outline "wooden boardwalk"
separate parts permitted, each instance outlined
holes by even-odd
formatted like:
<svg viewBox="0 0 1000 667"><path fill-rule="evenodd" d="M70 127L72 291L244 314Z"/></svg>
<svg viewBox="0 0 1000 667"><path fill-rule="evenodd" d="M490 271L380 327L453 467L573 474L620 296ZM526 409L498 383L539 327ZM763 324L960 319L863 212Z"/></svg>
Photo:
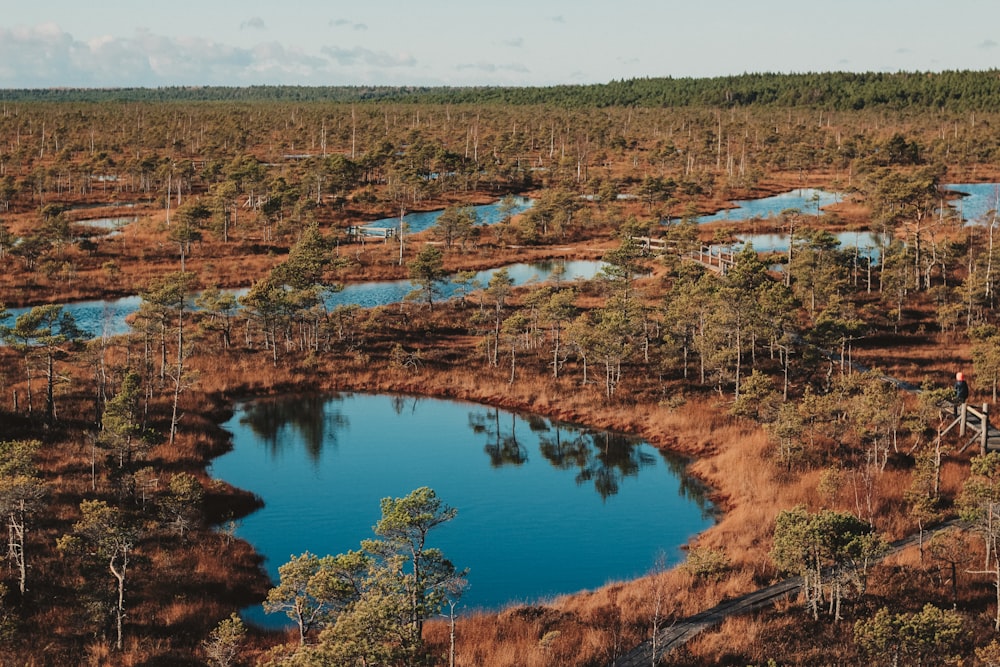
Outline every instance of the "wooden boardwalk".
<svg viewBox="0 0 1000 667"><path fill-rule="evenodd" d="M655 643L651 638L609 665L609 667L635 667L652 665L672 650L681 646L700 633L722 623L727 617L750 613L772 605L777 601L793 594L801 589L802 581L800 577L793 577L737 598L723 602L712 608L679 621L658 631ZM1000 430L990 423L988 405L983 403L981 409L964 404L947 403L941 406L942 410L953 411L956 418L939 434L941 438L957 426L960 438L967 438L959 453L976 443L981 453L1000 451ZM912 535L893 544L887 555L891 555L917 542L920 536ZM952 520L924 533L925 540L933 533L958 523ZM917 389L904 386L908 391Z"/></svg>
<svg viewBox="0 0 1000 667"><path fill-rule="evenodd" d="M771 606L776 602L798 592L802 585L802 577L793 577L720 604L712 608L676 622L658 631L655 640L649 639L608 665L608 667L643 667L655 665L664 655L686 643L700 633L720 624L728 617L750 613ZM947 402L940 405L941 411L954 413L954 420L938 434L939 439L957 427L959 437L965 439L959 454L973 444L977 445L981 453L1000 451L1000 429L990 423L988 404L984 404L979 408L964 404ZM916 534L893 543L886 557L918 542L921 534ZM905 391L920 392L919 387L888 376L881 378ZM927 539L936 532L957 525L957 521L949 521L933 529L924 531L923 538ZM867 372L865 368L857 364L851 364L852 369L858 372Z"/></svg>
<svg viewBox="0 0 1000 667"><path fill-rule="evenodd" d="M769 606L800 591L802 586L802 577L792 577L737 598L723 602L712 608L681 620L658 631L655 641L651 638L610 663L607 667L649 667L656 664L664 655L681 646L702 632L720 624L728 617L751 613ZM918 543L921 535L912 535L891 544L886 556L890 556ZM957 521L950 521L923 532L925 540L937 532L956 525Z"/></svg>
<svg viewBox="0 0 1000 667"><path fill-rule="evenodd" d="M733 267L736 261L734 253L722 250L721 248L709 246L702 246L698 251L689 253L683 256L684 259L698 263L710 270L725 276L729 269Z"/></svg>
<svg viewBox="0 0 1000 667"><path fill-rule="evenodd" d="M646 641L611 663L609 667L644 667L656 664L664 655L681 646L700 633L721 623L728 617L749 613L771 606L777 601L798 592L802 586L802 577L793 577L720 604L712 608L676 622L658 631L655 638ZM939 439L957 427L959 437L965 441L958 453L975 444L982 453L1000 451L1000 429L991 424L988 403L978 407L946 402L939 406L943 413L951 412L955 419L938 434ZM709 269L724 275L735 263L735 255L717 247L703 246L699 251L681 255L685 259L697 262ZM677 252L661 239L646 237L633 237L648 251ZM887 555L895 553L917 542L921 535L913 535L893 544ZM920 392L919 387L888 376L882 376L884 380L905 391ZM952 521L925 532L924 538L957 522ZM851 362L852 371L867 372L865 367ZM837 355L827 352L831 359L836 359Z"/></svg>
<svg viewBox="0 0 1000 667"><path fill-rule="evenodd" d="M387 239L394 238L396 234L396 229L391 227L352 226L347 229L348 236L351 238L380 238Z"/></svg>
<svg viewBox="0 0 1000 667"><path fill-rule="evenodd" d="M962 452L974 443L978 444L980 452L984 454L993 451L1000 451L1000 429L991 423L989 417L988 404L982 404L981 409L965 404L955 405L949 404L955 415L954 421L940 433L940 438L957 426L959 430L959 438L969 438L958 452Z"/></svg>
<svg viewBox="0 0 1000 667"><path fill-rule="evenodd" d="M793 577L732 600L728 600L712 608L679 621L658 631L655 643L650 639L636 647L628 653L612 662L608 667L650 667L672 650L683 645L700 633L722 623L728 617L752 612L769 606L779 600L789 596L800 590L802 585L802 577Z"/></svg>
<svg viewBox="0 0 1000 667"><path fill-rule="evenodd" d="M702 245L699 250L681 254L682 259L698 263L710 270L723 275L735 264L735 254L718 246ZM644 236L636 236L631 238L648 252L655 252L660 254L671 253L676 254L678 249L663 239Z"/></svg>

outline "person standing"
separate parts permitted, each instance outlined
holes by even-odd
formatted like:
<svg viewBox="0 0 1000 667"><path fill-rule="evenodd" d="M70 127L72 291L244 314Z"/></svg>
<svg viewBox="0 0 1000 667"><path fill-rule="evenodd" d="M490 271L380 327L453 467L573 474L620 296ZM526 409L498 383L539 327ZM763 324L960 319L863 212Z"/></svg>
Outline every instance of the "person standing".
<svg viewBox="0 0 1000 667"><path fill-rule="evenodd" d="M957 403L961 404L966 402L969 396L969 388L962 372L958 372L956 375L956 382L954 388L955 398Z"/></svg>

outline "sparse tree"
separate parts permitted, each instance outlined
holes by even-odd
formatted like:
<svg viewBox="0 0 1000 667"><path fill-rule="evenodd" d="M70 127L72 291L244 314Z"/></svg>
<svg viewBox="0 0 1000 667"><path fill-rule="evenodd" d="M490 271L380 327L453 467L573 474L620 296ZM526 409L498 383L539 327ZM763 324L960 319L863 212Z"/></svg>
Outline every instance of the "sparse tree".
<svg viewBox="0 0 1000 667"><path fill-rule="evenodd" d="M965 636L962 616L956 611L940 609L928 603L919 612L892 614L883 606L872 618L856 621L854 628L854 638L859 647L878 664L897 665L902 661L906 664L941 664L947 658L954 656Z"/></svg>
<svg viewBox="0 0 1000 667"><path fill-rule="evenodd" d="M177 209L168 234L171 241L178 245L180 264L180 272L184 273L186 269L186 258L190 255L192 243L200 241L202 237L201 229L205 222L211 218L212 213L208 208L197 202L190 202Z"/></svg>
<svg viewBox="0 0 1000 667"><path fill-rule="evenodd" d="M849 514L826 510L814 514L799 506L791 510L782 511L776 519L774 541L771 557L780 569L797 573L803 577L803 588L808 606L814 619L818 620L826 579L830 577L830 612L836 621L840 619L841 577L848 572L855 576L863 593L867 568L885 548L885 542L873 535L871 525ZM833 573L828 575L829 568L833 568Z"/></svg>
<svg viewBox="0 0 1000 667"><path fill-rule="evenodd" d="M46 418L51 424L56 417L54 388L57 380L54 361L66 358L77 347L82 335L71 312L67 311L60 305L53 304L35 307L17 318L13 327L0 325L0 337L21 353L25 364L28 395L28 413L32 412L31 357L40 356L44 363L44 374L46 378Z"/></svg>
<svg viewBox="0 0 1000 667"><path fill-rule="evenodd" d="M1000 631L1000 452L991 452L984 455L973 457L971 461L971 476L967 479L957 500L961 518L971 525L972 529L981 534L985 547L985 559L982 572L992 576L995 589L997 607L994 623L996 631Z"/></svg>
<svg viewBox="0 0 1000 667"><path fill-rule="evenodd" d="M161 379L168 374L173 381L171 423L169 438L169 444L173 444L176 436L177 428L180 419L179 408L180 395L188 379L185 375L185 363L190 351L185 337L188 306L187 299L192 287L194 279L193 275L182 272L169 274L153 281L143 294L143 303L140 307L141 312L144 306L149 314L158 321L161 331ZM176 350L175 360L169 371L166 364L167 332L172 328L171 332L176 338L175 346Z"/></svg>
<svg viewBox="0 0 1000 667"><path fill-rule="evenodd" d="M197 520L201 512L201 506L204 496L204 490L197 478L188 473L181 472L172 476L166 492L161 498L159 504L162 519L170 529L182 537Z"/></svg>
<svg viewBox="0 0 1000 667"><path fill-rule="evenodd" d="M8 528L8 556L12 566L18 574L19 591L23 596L26 590L28 557L25 550L29 519L40 509L40 504L46 492L45 486L38 474L34 459L41 444L37 441L1 441L0 446L0 514L6 521Z"/></svg>
<svg viewBox="0 0 1000 667"><path fill-rule="evenodd" d="M202 643L202 647L209 662L215 667L230 667L235 664L241 649L246 640L247 628L239 616L234 611L228 619L223 619L212 631L207 639Z"/></svg>
<svg viewBox="0 0 1000 667"><path fill-rule="evenodd" d="M432 306L434 298L438 291L441 282L445 276L442 253L437 247L430 245L425 245L408 265L410 277L418 288L428 306Z"/></svg>
<svg viewBox="0 0 1000 667"><path fill-rule="evenodd" d="M203 330L218 332L222 339L223 349L229 350L232 341L231 336L233 321L238 310L238 301L235 295L229 292L224 292L213 286L203 291L194 301L195 306L201 310L199 324Z"/></svg>
<svg viewBox="0 0 1000 667"><path fill-rule="evenodd" d="M507 301L510 296L513 286L513 280L506 269L500 269L493 274L485 291L486 299L493 304L493 324L491 336L487 343L487 356L492 366L498 366L499 346L503 320L503 316Z"/></svg>
<svg viewBox="0 0 1000 667"><path fill-rule="evenodd" d="M416 637L420 637L424 620L439 611L447 584L456 578L463 577L465 572L458 572L439 550L427 547L426 542L429 531L455 518L457 510L443 503L433 490L427 487L422 487L401 498L385 498L381 500L382 516L374 528L374 532L382 540L363 542L364 549L387 561L402 556L407 560L408 569L403 584L407 591L410 607L410 622Z"/></svg>
<svg viewBox="0 0 1000 667"><path fill-rule="evenodd" d="M955 528L949 528L934 533L928 542L926 550L931 561L940 563L947 568L954 606L958 604L958 579L959 571L964 569L971 561L972 557L971 546L965 531Z"/></svg>
<svg viewBox="0 0 1000 667"><path fill-rule="evenodd" d="M134 550L139 538L139 532L124 512L99 500L84 500L80 506L82 517L73 527L73 532L60 538L57 543L58 550L105 564L116 582L116 598L113 606L116 629L115 647L120 651L123 647L127 583Z"/></svg>
<svg viewBox="0 0 1000 667"><path fill-rule="evenodd" d="M445 209L437 219L431 233L445 243L446 248L451 249L455 242L459 242L464 250L468 240L472 237L475 227L478 222L478 217L474 209L468 206L460 207L451 206Z"/></svg>

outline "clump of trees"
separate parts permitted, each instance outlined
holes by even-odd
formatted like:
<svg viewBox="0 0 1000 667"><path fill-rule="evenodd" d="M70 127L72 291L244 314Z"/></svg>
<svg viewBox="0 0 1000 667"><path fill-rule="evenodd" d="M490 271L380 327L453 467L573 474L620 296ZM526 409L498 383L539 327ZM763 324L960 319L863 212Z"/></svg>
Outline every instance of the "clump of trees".
<svg viewBox="0 0 1000 667"><path fill-rule="evenodd" d="M360 550L334 556L321 557L306 552L279 567L280 583L269 592L263 608L269 613L285 613L298 628L299 646L278 649L281 664L362 664L415 665L423 662L423 623L448 607L451 613L465 586L466 570L458 570L438 549L428 546L427 539L433 529L454 519L458 511L443 503L431 488L421 487L401 498L384 498L381 502L382 516L374 527L375 538L362 541Z"/></svg>
<svg viewBox="0 0 1000 667"><path fill-rule="evenodd" d="M873 532L871 525L848 513L829 510L811 513L801 506L780 513L776 519L772 557L779 569L802 576L802 588L807 605L814 619L818 621L824 601L828 602L828 614L836 621L841 620L841 603L848 585L862 594L866 591L868 573L873 565L886 551L886 541Z"/></svg>

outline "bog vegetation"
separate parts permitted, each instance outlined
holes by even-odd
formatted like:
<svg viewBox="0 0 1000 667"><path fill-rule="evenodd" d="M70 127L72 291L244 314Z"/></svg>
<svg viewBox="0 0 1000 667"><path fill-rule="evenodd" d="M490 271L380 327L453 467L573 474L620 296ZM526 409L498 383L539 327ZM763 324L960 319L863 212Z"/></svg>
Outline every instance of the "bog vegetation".
<svg viewBox="0 0 1000 667"><path fill-rule="evenodd" d="M0 509L8 528L7 563L0 595L0 656L15 664L605 665L680 619L789 575L803 576L802 594L768 611L733 618L663 657L662 664L994 664L1000 660L999 456L959 437L948 402L954 371L970 375L975 405L995 402L1000 373L995 210L967 224L944 184L999 180L995 73L763 76L697 81L626 81L595 87L511 90L206 89L141 91L6 91L0 96L0 301L18 314L0 310ZM692 542L685 566L560 599L462 615L463 566L433 548L433 528L460 512L429 488L383 501L374 537L347 554L298 554L269 582L252 548L233 532L258 499L206 474L206 463L229 446L219 424L237 397L362 389L464 398L630 432L694 457L690 471L709 484L722 511L718 524ZM807 186L837 191L842 200L822 211L789 209L770 218L699 225L696 218L728 203ZM535 258L604 260L595 279L516 287L505 270L476 285L473 271ZM93 335L60 303L129 295L142 297L127 335ZM409 277L416 286L410 299L383 308L327 307L326 295L350 281ZM745 244L722 274L689 259L705 243L733 249L736 233L786 232L789 249L763 256ZM373 219L443 208L436 226L415 234L403 224L377 240L353 231ZM295 627L284 633L248 627L235 612L252 603L289 616ZM877 253L840 246L833 231L876 232ZM470 205L501 200L497 223L482 225ZM889 542L915 534L920 545L885 560ZM438 288L445 275L457 275L461 295L444 301ZM513 214L515 193L533 197L529 211Z"/></svg>

